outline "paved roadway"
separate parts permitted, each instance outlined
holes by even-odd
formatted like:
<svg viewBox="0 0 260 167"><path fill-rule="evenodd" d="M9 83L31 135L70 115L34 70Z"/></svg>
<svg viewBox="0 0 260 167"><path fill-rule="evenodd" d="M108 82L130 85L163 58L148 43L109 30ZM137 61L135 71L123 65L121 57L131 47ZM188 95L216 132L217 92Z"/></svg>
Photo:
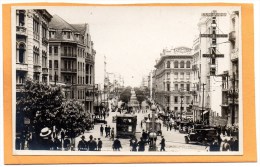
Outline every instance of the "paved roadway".
<svg viewBox="0 0 260 167"><path fill-rule="evenodd" d="M166 141L166 152L187 152L185 153L194 152L206 152L205 146L198 145L194 144L185 144L185 142L184 138L185 134L182 134L177 131L173 131L175 130L173 128L172 131L167 131L166 127L162 126L162 133ZM100 129L99 129L101 124L96 124L93 130L86 132L85 133L86 140L89 140L89 136L92 135L95 139L101 138L103 145L102 151L113 151L112 147L113 141L108 138L105 138L105 136L101 136L100 133ZM137 113L137 130L136 137L139 142L140 136L141 138L142 129L140 125L141 120L151 112L149 109L147 113ZM112 117L120 114L118 113L120 112L110 112L108 117L106 119L107 121L107 125L111 127L111 128L114 127L116 133L116 124L112 122ZM118 139L121 141L122 147L121 151L130 151L129 140L130 139ZM158 149L160 149L160 144L161 138L162 137L158 136L156 146L157 144ZM80 142L80 136L76 138L76 148L79 140ZM146 145L145 151L148 151L148 145ZM103 125L102 123L103 127L105 127L104 123Z"/></svg>

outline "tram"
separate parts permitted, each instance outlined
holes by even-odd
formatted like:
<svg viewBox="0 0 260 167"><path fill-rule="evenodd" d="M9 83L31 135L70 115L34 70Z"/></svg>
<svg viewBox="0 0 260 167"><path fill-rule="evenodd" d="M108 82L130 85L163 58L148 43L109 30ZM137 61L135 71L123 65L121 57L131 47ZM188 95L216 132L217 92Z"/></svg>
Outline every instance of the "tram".
<svg viewBox="0 0 260 167"><path fill-rule="evenodd" d="M138 116L129 114L126 114L122 115L116 116L115 120L116 124L116 135L120 138L131 138L135 136L136 130L137 121L137 117Z"/></svg>

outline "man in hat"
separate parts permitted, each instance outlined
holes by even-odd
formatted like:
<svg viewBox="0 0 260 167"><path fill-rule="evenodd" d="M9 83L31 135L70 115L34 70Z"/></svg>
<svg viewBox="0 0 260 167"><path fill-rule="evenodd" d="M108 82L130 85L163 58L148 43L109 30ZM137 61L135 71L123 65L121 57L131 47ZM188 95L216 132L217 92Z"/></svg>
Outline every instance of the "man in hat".
<svg viewBox="0 0 260 167"><path fill-rule="evenodd" d="M161 146L160 151L165 151L165 141L164 136L161 136L162 139L160 143Z"/></svg>
<svg viewBox="0 0 260 167"><path fill-rule="evenodd" d="M46 127L42 129L40 133L39 149L40 150L48 150L52 149L53 145L53 141L51 139L51 135L52 131L47 127Z"/></svg>
<svg viewBox="0 0 260 167"><path fill-rule="evenodd" d="M104 127L101 125L100 130L100 135L103 136Z"/></svg>
<svg viewBox="0 0 260 167"><path fill-rule="evenodd" d="M98 138L98 151L101 151L102 147L102 140L101 142L100 138Z"/></svg>
<svg viewBox="0 0 260 167"><path fill-rule="evenodd" d="M121 149L122 147L120 140L119 141L118 136L116 136L116 140L114 140L113 145L113 150L116 151L120 151L120 147Z"/></svg>
<svg viewBox="0 0 260 167"><path fill-rule="evenodd" d="M95 151L97 146L95 140L94 142L93 137L91 134L89 137L90 140L88 142L89 151Z"/></svg>
<svg viewBox="0 0 260 167"><path fill-rule="evenodd" d="M138 151L145 151L145 142L142 137L141 137L139 142L137 143L138 147Z"/></svg>
<svg viewBox="0 0 260 167"><path fill-rule="evenodd" d="M85 142L85 138L84 134L81 138L81 139L78 144L78 150L81 151L86 151L88 147L88 144L86 140Z"/></svg>

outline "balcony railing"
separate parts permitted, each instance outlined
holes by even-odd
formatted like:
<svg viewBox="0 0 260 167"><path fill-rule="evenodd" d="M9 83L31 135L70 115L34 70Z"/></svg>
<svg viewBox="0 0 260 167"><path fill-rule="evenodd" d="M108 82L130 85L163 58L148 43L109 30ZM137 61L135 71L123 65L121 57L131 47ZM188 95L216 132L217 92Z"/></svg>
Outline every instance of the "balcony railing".
<svg viewBox="0 0 260 167"><path fill-rule="evenodd" d="M77 55L75 54L66 54L62 53L61 56L63 58L77 58Z"/></svg>
<svg viewBox="0 0 260 167"><path fill-rule="evenodd" d="M36 64L35 66L34 64L34 72L40 73L41 71L41 66Z"/></svg>
<svg viewBox="0 0 260 167"><path fill-rule="evenodd" d="M35 32L33 34L34 39L39 40L39 33Z"/></svg>
<svg viewBox="0 0 260 167"><path fill-rule="evenodd" d="M27 36L27 31L25 27L23 26L16 26L16 33L19 35L23 35Z"/></svg>
<svg viewBox="0 0 260 167"><path fill-rule="evenodd" d="M239 49L237 48L232 50L231 49L230 58L231 56L231 61L238 59L239 55Z"/></svg>
<svg viewBox="0 0 260 167"><path fill-rule="evenodd" d="M229 41L234 42L236 39L236 32L235 31L231 31L229 34Z"/></svg>
<svg viewBox="0 0 260 167"><path fill-rule="evenodd" d="M49 40L45 37L42 38L42 43L46 45L47 45L49 41L47 41Z"/></svg>
<svg viewBox="0 0 260 167"><path fill-rule="evenodd" d="M16 66L16 70L23 71L28 71L28 64L23 64L17 63Z"/></svg>
<svg viewBox="0 0 260 167"><path fill-rule="evenodd" d="M49 73L48 72L48 68L47 67L43 67L42 70L43 75L48 75Z"/></svg>
<svg viewBox="0 0 260 167"><path fill-rule="evenodd" d="M77 69L61 69L61 72L65 72L76 73L77 71Z"/></svg>

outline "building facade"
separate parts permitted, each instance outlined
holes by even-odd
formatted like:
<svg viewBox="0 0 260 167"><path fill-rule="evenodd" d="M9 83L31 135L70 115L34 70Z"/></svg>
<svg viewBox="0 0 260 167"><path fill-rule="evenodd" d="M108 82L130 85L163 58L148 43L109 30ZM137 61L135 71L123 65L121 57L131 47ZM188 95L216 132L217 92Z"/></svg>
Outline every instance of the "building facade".
<svg viewBox="0 0 260 167"><path fill-rule="evenodd" d="M221 104L222 106L222 75L224 71L228 70L229 64L228 58L229 52L229 43L227 42L228 38L217 38L217 46L213 45L212 38L208 37L202 37L200 34L212 34L215 24L213 25L212 17L202 17L198 24L199 33L200 31L199 37L196 38L193 43L193 52L194 50L192 65L192 91L193 101L192 108L194 121L203 121L209 124L214 124L212 118L215 117L222 117ZM216 34L220 34L224 32L228 32L230 27L226 26L228 22L228 17L218 17L217 20L217 27ZM217 58L212 59L208 57L204 57L205 54L212 54L212 48L216 46L217 54L223 54L225 57ZM225 124L225 122L222 123Z"/></svg>
<svg viewBox="0 0 260 167"><path fill-rule="evenodd" d="M155 79L155 93L154 91L155 96L154 98L156 103L158 103L164 110L169 111L173 111L176 116L182 116L188 115L189 111L189 107L191 103L191 93L190 95L191 87L191 82L192 66L191 66L193 54L192 49L185 47L178 47L173 49L167 50L169 49L164 49L159 60L157 62L155 66L156 70L153 76Z"/></svg>
<svg viewBox="0 0 260 167"><path fill-rule="evenodd" d="M45 10L37 10L34 9L30 10L16 10L16 82L17 90L18 92L21 85L22 87L27 77L38 81L47 83L47 85L49 81L48 65L48 60L49 56L48 51L48 46L49 42L48 35L49 22L51 21L52 16Z"/></svg>
<svg viewBox="0 0 260 167"><path fill-rule="evenodd" d="M230 16L230 30L229 34L230 48L229 59L230 65L228 70L223 73L223 79L222 90L223 94L222 95L223 99L222 104L222 112L223 114L226 118L229 125L238 124L239 122L239 63L240 47L240 42L239 40L241 35L240 26L240 22L239 13L238 11L234 11Z"/></svg>
<svg viewBox="0 0 260 167"><path fill-rule="evenodd" d="M63 86L65 91L65 97L71 99L75 99L81 102L85 105L85 110L89 112L93 113L94 101L95 95L94 91L95 79L95 51L93 48L93 43L89 32L89 28L88 24L70 24L57 15L54 15L52 21L50 22L49 37L49 80L52 85L59 84Z"/></svg>

